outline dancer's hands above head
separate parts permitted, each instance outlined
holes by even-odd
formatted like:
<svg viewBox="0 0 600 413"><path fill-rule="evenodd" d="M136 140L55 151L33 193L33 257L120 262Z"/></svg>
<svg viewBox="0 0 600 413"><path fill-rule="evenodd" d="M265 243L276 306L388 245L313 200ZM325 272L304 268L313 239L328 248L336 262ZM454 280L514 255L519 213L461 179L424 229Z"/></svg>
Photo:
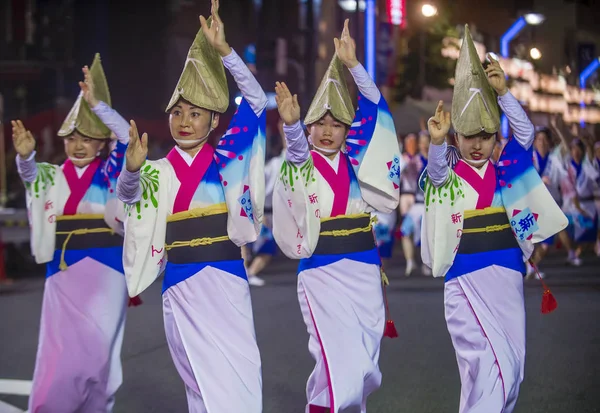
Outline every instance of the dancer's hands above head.
<svg viewBox="0 0 600 413"><path fill-rule="evenodd" d="M275 97L281 119L284 121L285 125L290 126L298 122L300 118L300 108L297 95L292 95L285 83L276 82L276 88L275 86L276 95Z"/></svg>
<svg viewBox="0 0 600 413"><path fill-rule="evenodd" d="M349 19L345 19L344 26L340 39L334 38L334 42L336 53L338 57L348 68L352 68L358 65L359 63L356 57L356 44L354 40L351 36L348 27Z"/></svg>
<svg viewBox="0 0 600 413"><path fill-rule="evenodd" d="M138 172L147 158L148 148L148 136L145 132L140 139L135 122L131 119L129 133L130 138L126 153L126 169L130 172Z"/></svg>
<svg viewBox="0 0 600 413"><path fill-rule="evenodd" d="M506 76L498 61L488 54L489 66L485 70L488 77L488 81L490 85L494 88L498 95L502 96L508 92L506 80Z"/></svg>
<svg viewBox="0 0 600 413"><path fill-rule="evenodd" d="M431 143L435 145L442 145L445 141L449 130L451 125L451 118L449 112L444 112L443 107L443 101L440 100L437 107L434 115L429 119L427 123L428 129L431 139Z"/></svg>
<svg viewBox="0 0 600 413"><path fill-rule="evenodd" d="M94 87L94 83L92 78L90 74L88 66L84 66L82 69L84 76L84 82L79 82L79 85L83 93L83 97L90 107L93 108L99 103L98 99L95 96Z"/></svg>
<svg viewBox="0 0 600 413"><path fill-rule="evenodd" d="M207 21L203 16L199 16L200 23L204 34L208 41L222 57L224 57L230 54L232 50L226 40L224 25L219 15L219 0L211 0L211 15L212 19L210 27Z"/></svg>
<svg viewBox="0 0 600 413"><path fill-rule="evenodd" d="M31 132L25 128L21 120L15 121L10 121L13 129L13 143L15 150L19 155L23 159L27 159L35 149L35 140Z"/></svg>

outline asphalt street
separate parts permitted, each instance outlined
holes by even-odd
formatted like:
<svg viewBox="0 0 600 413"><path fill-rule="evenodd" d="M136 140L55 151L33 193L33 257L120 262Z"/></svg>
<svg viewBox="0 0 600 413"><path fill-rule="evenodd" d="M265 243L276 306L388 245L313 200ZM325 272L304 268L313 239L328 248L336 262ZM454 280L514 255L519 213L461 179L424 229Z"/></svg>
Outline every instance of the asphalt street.
<svg viewBox="0 0 600 413"><path fill-rule="evenodd" d="M525 379L515 413L585 413L600 412L600 331L598 324L600 313L600 259L589 257L581 268L565 267L561 254L547 262L543 269L549 277L547 281L558 301L558 309L552 314L542 315L540 311L542 289L538 280L525 281L528 350ZM454 354L443 316L443 281L419 275L404 278L401 262L387 269L391 284L388 290L391 311L400 335L396 340L384 339L380 363L383 374L383 387L369 398L368 411L378 413L439 413L458 412L460 383ZM308 336L300 314L296 296L295 264L279 258L265 274L266 286L252 289L255 323L263 364L264 413L303 413L305 401L305 382L313 366L307 347ZM144 305L129 309L122 355L125 382L118 393L114 413L187 412L184 389L171 360L164 335L161 306L160 283L156 283L143 294ZM43 285L43 277L30 275L0 290L0 379L31 380L35 358ZM27 396L2 393L0 387L0 413L11 411L8 405L26 410Z"/></svg>

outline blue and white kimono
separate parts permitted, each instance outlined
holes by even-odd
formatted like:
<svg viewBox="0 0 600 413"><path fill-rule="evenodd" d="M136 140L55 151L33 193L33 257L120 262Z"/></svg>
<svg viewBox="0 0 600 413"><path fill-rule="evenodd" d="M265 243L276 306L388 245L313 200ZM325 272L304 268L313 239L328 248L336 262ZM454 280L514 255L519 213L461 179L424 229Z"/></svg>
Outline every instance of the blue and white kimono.
<svg viewBox="0 0 600 413"><path fill-rule="evenodd" d="M68 159L62 166L34 162L35 151L27 161L17 157L17 165L27 191L27 206L31 231L31 249L37 263L46 263L46 274L38 350L28 411L72 412L77 411L112 411L115 394L123 381L120 356L128 300L122 260L124 208L116 196L116 183L122 168L129 137L129 124L104 102L100 102L92 111L119 137L106 160L96 157L87 167L79 168Z"/></svg>
<svg viewBox="0 0 600 413"><path fill-rule="evenodd" d="M262 388L261 363L254 327L250 293L240 247L256 240L262 225L265 191L264 177L266 109L267 99L259 84L236 52L232 52L222 60L234 78L244 98L215 149L206 142L193 158L176 145L165 158L155 161L147 161L137 173L123 171L118 183L118 195L127 205L123 261L129 294L133 297L147 288L165 271L162 296L165 333L174 363L185 385L189 408L193 412L219 413L228 411L258 413L262 412Z"/></svg>
<svg viewBox="0 0 600 413"><path fill-rule="evenodd" d="M307 412L365 411L367 397L381 385L381 373L378 366L380 344L386 322L380 270L380 260L372 232L370 213L375 210L388 214L396 209L399 201L400 155L393 121L387 104L361 64L350 70L360 90L357 111L346 140L346 152L338 152L333 160L309 149L300 122L290 127L284 126L288 147L280 178L276 184L273 202L274 236L282 252L290 258L300 260L298 271L298 298L309 336L309 350L317 363L307 383Z"/></svg>
<svg viewBox="0 0 600 413"><path fill-rule="evenodd" d="M432 268L434 277L445 277L444 303L447 326L455 349L462 386L459 412L513 412L524 375L525 345L525 313L523 292L524 256L528 260L533 250L533 243L540 242L566 228L567 220L542 181L532 162L533 126L518 102L509 92L497 99L515 133L503 149L499 161L495 165L489 160L478 169L461 160L451 169L446 158L446 145L431 145L425 189L425 216L422 235L422 257L425 264Z"/></svg>

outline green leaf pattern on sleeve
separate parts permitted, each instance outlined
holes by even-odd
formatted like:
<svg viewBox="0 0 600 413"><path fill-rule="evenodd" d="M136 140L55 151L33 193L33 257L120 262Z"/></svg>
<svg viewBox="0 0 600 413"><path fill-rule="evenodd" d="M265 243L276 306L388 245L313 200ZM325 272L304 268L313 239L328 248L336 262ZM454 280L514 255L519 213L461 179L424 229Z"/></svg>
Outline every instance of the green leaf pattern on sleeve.
<svg viewBox="0 0 600 413"><path fill-rule="evenodd" d="M37 163L37 175L35 181L32 183L25 183L26 188L29 190L33 189L33 195L37 198L39 198L41 192L46 190L51 186L55 185L55 179L56 171L54 166L50 164L46 163Z"/></svg>
<svg viewBox="0 0 600 413"><path fill-rule="evenodd" d="M146 164L142 169L140 176L140 182L142 189L142 199L135 204L134 204L137 215L137 219L142 219L142 203L144 208L149 208L151 204L156 210L158 207L158 201L155 195L158 191L159 187L159 170L153 167L149 164ZM129 207L129 216L131 216L132 207Z"/></svg>
<svg viewBox="0 0 600 413"><path fill-rule="evenodd" d="M305 187L307 187L310 183L315 182L314 173L314 164L311 157L309 160L299 167L291 162L287 161L283 161L280 173L280 179L285 185L285 189L290 189L294 192L294 187L296 183L301 177Z"/></svg>
<svg viewBox="0 0 600 413"><path fill-rule="evenodd" d="M444 184L439 187L435 187L427 177L425 192L425 201L426 211L430 211L428 207L436 203L442 204L445 202L449 202L452 207L459 196L460 197L465 198L462 181L454 171L450 171L448 178Z"/></svg>

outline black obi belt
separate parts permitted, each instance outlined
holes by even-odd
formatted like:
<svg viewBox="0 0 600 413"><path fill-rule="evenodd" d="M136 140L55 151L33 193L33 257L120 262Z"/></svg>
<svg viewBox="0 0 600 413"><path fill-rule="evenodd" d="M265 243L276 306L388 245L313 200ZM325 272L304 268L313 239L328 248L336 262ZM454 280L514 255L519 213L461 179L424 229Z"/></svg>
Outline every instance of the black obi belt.
<svg viewBox="0 0 600 413"><path fill-rule="evenodd" d="M200 210L192 210L170 216L167 222L166 235L167 260L173 264L187 264L241 259L241 249L230 240L227 231L227 221L228 215L226 211L215 213L206 212L207 208Z"/></svg>
<svg viewBox="0 0 600 413"><path fill-rule="evenodd" d="M372 223L370 215L366 214L359 214L357 215L349 215L332 218L326 218L321 221L321 229L317 246L314 252L317 255L329 255L346 254L371 250L376 247L372 229Z"/></svg>
<svg viewBox="0 0 600 413"><path fill-rule="evenodd" d="M123 238L112 230L106 223L102 214L80 214L78 215L69 215L56 217L56 248L64 250L80 250L96 248L122 247L123 243Z"/></svg>
<svg viewBox="0 0 600 413"><path fill-rule="evenodd" d="M502 207L491 207L480 210L465 210L463 229L457 254L470 254L515 248L520 248L515 237L504 208Z"/></svg>

